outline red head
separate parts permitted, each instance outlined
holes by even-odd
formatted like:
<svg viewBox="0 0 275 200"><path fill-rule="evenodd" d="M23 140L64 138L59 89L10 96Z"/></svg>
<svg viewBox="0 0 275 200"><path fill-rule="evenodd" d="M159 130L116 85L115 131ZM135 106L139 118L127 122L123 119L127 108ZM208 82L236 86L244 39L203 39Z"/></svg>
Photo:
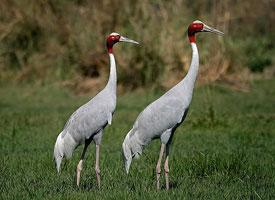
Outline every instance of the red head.
<svg viewBox="0 0 275 200"><path fill-rule="evenodd" d="M109 53L113 53L112 52L113 45L117 43L118 41L119 43L120 35L117 33L112 33L107 37L106 44L107 48Z"/></svg>
<svg viewBox="0 0 275 200"><path fill-rule="evenodd" d="M188 30L188 35L190 43L194 43L196 42L195 35L196 33L201 32L210 32L215 33L221 35L225 34L223 33L222 32L210 27L206 25L202 22L198 20L197 20L193 22L189 25Z"/></svg>
<svg viewBox="0 0 275 200"><path fill-rule="evenodd" d="M132 43L139 44L139 43L135 41L119 35L118 33L112 33L107 37L106 44L107 48L109 53L113 53L113 45L117 43L118 42L128 42Z"/></svg>

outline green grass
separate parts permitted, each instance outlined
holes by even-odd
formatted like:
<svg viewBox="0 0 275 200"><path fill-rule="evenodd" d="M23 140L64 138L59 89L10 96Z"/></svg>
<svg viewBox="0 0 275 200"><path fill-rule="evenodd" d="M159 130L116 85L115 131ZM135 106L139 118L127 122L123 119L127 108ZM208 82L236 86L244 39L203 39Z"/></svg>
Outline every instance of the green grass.
<svg viewBox="0 0 275 200"><path fill-rule="evenodd" d="M174 137L171 151L170 162L171 190L156 191L154 170L158 156L160 143L157 139L148 146L139 160L134 160L128 177L124 172L121 154L121 144L125 135L131 127L139 112L150 102L160 96L162 92L147 91L131 93L119 96L117 109L114 117L112 126L106 127L101 150L100 162L102 177L102 188L98 191L96 184L94 167L95 153L95 146L91 144L88 151L82 174L80 189L75 186L75 169L83 147L78 148L75 152L72 159L62 168L62 174L57 174L52 158L53 147L57 136L71 113L90 98L89 96L76 96L60 87L52 86L0 86L0 114L1 182L1 199L82 199L86 198L99 199L218 199L275 199L275 108L275 80L253 82L251 92L247 93L232 91L222 86L216 85L206 86L196 89L190 111L184 124L178 128ZM162 186L164 181L162 176Z"/></svg>

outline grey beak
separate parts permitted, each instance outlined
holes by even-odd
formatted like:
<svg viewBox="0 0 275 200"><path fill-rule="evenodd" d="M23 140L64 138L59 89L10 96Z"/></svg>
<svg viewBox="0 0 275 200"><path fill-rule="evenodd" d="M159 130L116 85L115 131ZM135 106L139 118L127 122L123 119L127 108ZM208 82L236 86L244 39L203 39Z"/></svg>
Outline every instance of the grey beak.
<svg viewBox="0 0 275 200"><path fill-rule="evenodd" d="M120 36L120 37L119 41L122 42L127 42L136 44L140 44L138 42L133 40L126 37Z"/></svg>
<svg viewBox="0 0 275 200"><path fill-rule="evenodd" d="M224 33L214 28L208 26L204 24L203 29L203 30L201 31L214 33L220 35L224 35Z"/></svg>

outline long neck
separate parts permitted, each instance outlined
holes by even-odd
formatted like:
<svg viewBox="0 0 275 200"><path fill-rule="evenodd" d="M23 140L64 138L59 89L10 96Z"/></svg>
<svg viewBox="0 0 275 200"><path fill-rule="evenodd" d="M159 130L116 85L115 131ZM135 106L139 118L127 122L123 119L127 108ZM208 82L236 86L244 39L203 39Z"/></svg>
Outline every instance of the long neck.
<svg viewBox="0 0 275 200"><path fill-rule="evenodd" d="M198 74L199 66L199 56L197 46L195 42L191 42L192 52L192 59L190 67L186 76L184 79L184 81L187 81L184 83L189 85L189 88L193 89L194 87L195 82Z"/></svg>
<svg viewBox="0 0 275 200"><path fill-rule="evenodd" d="M108 82L106 86L108 88L112 90L110 91L114 91L116 94L117 81L116 66L115 59L113 53L109 53L110 63L110 73Z"/></svg>

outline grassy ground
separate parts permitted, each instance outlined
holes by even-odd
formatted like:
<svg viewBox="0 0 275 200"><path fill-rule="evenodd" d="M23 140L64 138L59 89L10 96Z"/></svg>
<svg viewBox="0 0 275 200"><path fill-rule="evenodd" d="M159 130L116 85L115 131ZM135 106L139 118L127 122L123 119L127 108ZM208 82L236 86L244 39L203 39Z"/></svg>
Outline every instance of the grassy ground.
<svg viewBox="0 0 275 200"><path fill-rule="evenodd" d="M151 199L176 199L275 199L275 97L275 80L270 80L252 83L252 90L248 93L235 92L221 86L207 86L196 89L193 101L185 123L176 132L171 150L170 165L170 172L172 189L168 192L164 190L156 191L154 170L159 151L159 141L154 141L144 152L140 160L134 160L130 173L127 177L122 167L121 144L125 135L131 127L139 112L150 102L162 93L151 91L127 94L119 96L117 110L114 117L112 126L106 128L101 153L102 189L98 190L96 186L94 167L95 148L92 144L88 150L87 159L84 165L80 189L75 186L75 170L82 148L77 149L73 157L62 170L60 175L56 173L52 159L53 146L57 135L61 130L67 118L77 107L88 100L88 96L75 96L62 88L51 86L38 87L34 86L0 86L0 93L0 139L1 155L0 159L1 199L11 198L16 199L81 199L85 198L118 199L138 198ZM162 185L164 181L162 176Z"/></svg>

